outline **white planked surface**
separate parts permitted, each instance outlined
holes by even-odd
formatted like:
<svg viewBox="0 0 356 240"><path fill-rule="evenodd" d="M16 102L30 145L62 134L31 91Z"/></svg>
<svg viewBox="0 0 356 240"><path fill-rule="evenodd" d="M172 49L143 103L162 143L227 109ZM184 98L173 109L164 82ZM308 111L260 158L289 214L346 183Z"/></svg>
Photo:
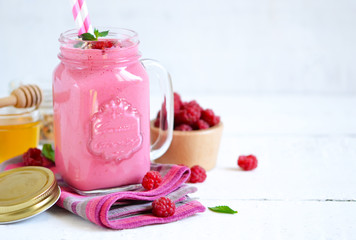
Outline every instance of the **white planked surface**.
<svg viewBox="0 0 356 240"><path fill-rule="evenodd" d="M57 207L26 221L8 225L0 225L1 239L117 239L217 239L223 237L227 239L354 239L356 235L356 173L356 100L356 96L301 96L293 95L267 96L245 95L241 96L194 96L205 107L211 107L222 116L225 126L217 167L209 172L206 182L198 185L198 192L191 195L201 201L204 206L228 205L240 213L233 215L218 214L208 211L180 221L163 225L148 226L136 229L116 231L101 228ZM259 159L259 168L250 172L242 172L236 165L238 155L254 153ZM183 98L189 100L189 95Z"/></svg>

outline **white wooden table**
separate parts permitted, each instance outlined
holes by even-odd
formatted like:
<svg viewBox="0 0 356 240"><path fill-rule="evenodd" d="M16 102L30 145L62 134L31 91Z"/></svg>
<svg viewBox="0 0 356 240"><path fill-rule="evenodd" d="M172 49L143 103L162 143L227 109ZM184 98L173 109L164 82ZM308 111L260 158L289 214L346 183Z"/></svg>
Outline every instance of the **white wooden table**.
<svg viewBox="0 0 356 240"><path fill-rule="evenodd" d="M286 95L274 96L240 95L238 96L194 96L203 107L210 107L220 114L225 125L224 133L216 168L208 172L208 179L203 183L198 185L198 192L191 195L201 201L204 206L228 205L239 212L234 215L221 214L208 211L177 222L161 225L148 226L135 229L118 231L101 228L56 206L44 213L25 221L7 225L0 225L1 239L87 239L226 239L356 239L356 96L296 96ZM237 166L237 157L242 154L255 154L259 161L258 169L248 172L241 171ZM184 96L188 101L191 96Z"/></svg>

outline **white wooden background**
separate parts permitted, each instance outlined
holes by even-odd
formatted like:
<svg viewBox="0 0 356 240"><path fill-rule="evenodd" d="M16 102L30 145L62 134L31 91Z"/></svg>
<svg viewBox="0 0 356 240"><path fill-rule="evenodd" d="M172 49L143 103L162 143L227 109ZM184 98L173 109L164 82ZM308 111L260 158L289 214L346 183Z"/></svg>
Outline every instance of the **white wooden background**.
<svg viewBox="0 0 356 240"><path fill-rule="evenodd" d="M294 93L311 94L315 93L352 94L356 93L356 13L356 1L352 0L254 0L248 1L238 0L87 0L93 24L101 26L114 26L134 29L140 34L141 48L144 57L155 58L164 63L173 76L175 89L185 93L220 93L224 94L257 93ZM57 40L60 33L75 26L68 0L0 0L0 95L7 93L8 82L12 80L21 80L26 82L41 81L50 82L53 70L57 62L58 44Z"/></svg>

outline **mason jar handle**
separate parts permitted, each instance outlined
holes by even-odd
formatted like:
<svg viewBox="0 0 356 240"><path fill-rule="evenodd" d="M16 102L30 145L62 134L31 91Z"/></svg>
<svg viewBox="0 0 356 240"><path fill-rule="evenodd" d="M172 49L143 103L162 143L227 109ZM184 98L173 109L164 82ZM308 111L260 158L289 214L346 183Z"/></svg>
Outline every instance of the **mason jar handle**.
<svg viewBox="0 0 356 240"><path fill-rule="evenodd" d="M149 76L158 80L163 93L164 99L161 109L161 113L167 113L165 114L160 114L160 122L159 127L158 136L155 142L151 146L150 157L151 161L155 160L164 154L168 149L171 143L173 135L173 123L174 109L173 90L171 78L169 73L158 61L150 59L142 59L141 62L145 68Z"/></svg>

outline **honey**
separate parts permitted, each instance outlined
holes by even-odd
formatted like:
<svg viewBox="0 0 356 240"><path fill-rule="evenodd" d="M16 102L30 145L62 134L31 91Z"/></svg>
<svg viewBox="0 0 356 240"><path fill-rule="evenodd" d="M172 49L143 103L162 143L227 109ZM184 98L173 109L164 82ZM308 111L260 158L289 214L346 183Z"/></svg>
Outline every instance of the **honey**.
<svg viewBox="0 0 356 240"><path fill-rule="evenodd" d="M11 158L22 154L32 147L37 147L39 140L39 135L40 123L39 114L37 110L19 110L7 109L6 112L8 114L1 114L5 111L2 110L0 113L0 163Z"/></svg>

